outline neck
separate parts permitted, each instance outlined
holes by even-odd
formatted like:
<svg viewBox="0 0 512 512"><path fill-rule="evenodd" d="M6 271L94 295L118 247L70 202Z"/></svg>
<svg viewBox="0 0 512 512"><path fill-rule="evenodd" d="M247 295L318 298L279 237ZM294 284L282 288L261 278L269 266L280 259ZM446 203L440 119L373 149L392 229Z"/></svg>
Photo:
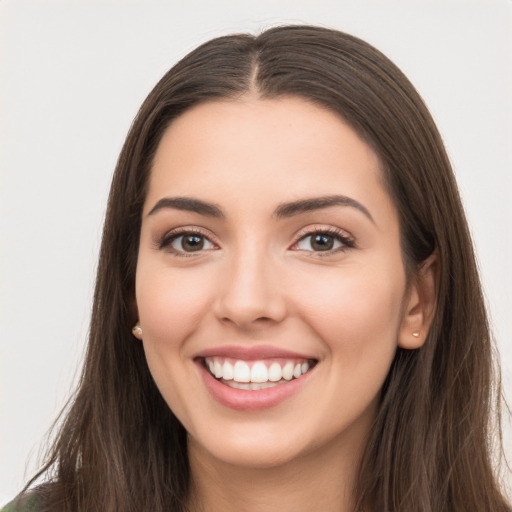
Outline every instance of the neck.
<svg viewBox="0 0 512 512"><path fill-rule="evenodd" d="M310 453L304 454L280 465L261 467L234 466L213 457L189 438L189 456L192 478L191 491L188 510L192 512L280 512L284 510L293 510L299 512L318 510L325 512L354 512L354 488L364 442L360 439L358 443L357 442L338 439Z"/></svg>

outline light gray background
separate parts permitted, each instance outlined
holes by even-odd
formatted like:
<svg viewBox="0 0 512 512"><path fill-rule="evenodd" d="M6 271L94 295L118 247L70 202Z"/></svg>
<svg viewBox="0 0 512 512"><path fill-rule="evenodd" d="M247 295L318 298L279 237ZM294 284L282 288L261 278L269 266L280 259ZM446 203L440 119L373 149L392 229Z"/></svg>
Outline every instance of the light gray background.
<svg viewBox="0 0 512 512"><path fill-rule="evenodd" d="M116 159L132 119L145 96L164 72L178 59L200 43L218 35L240 31L254 31L281 23L314 23L341 29L370 41L398 64L418 88L436 119L456 171L477 248L485 290L502 358L504 381L508 396L512 399L512 205L512 98L512 59L511 4L509 0L291 1L189 0L185 1L119 0L5 0L0 2L0 122L1 208L0 325L1 355L0 504L15 495L23 485L28 457L28 474L32 473L43 436L70 393L77 376L86 338L96 261L107 192Z"/></svg>

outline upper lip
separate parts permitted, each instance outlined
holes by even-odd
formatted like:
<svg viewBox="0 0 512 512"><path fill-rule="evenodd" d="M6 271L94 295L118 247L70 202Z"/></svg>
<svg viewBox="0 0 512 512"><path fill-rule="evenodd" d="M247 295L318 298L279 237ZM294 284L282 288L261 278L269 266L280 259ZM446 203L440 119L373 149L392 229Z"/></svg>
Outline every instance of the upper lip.
<svg viewBox="0 0 512 512"><path fill-rule="evenodd" d="M242 360L254 360L278 358L301 359L317 359L309 355L308 355L272 346L254 346L232 345L227 345L205 349L196 354L195 358L217 357L227 357Z"/></svg>

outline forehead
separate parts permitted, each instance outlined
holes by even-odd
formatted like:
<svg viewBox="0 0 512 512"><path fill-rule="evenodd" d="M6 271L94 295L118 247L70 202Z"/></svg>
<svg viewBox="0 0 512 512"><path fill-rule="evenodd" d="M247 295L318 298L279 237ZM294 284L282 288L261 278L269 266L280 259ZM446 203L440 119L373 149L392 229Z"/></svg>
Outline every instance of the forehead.
<svg viewBox="0 0 512 512"><path fill-rule="evenodd" d="M175 120L165 131L154 158L145 210L149 209L151 204L167 194L200 197L217 202L229 201L243 205L284 202L314 195L344 194L364 203L378 200L391 201L384 187L378 157L353 129L336 114L301 98L259 99L252 97L245 97L237 100L207 102L194 107Z"/></svg>

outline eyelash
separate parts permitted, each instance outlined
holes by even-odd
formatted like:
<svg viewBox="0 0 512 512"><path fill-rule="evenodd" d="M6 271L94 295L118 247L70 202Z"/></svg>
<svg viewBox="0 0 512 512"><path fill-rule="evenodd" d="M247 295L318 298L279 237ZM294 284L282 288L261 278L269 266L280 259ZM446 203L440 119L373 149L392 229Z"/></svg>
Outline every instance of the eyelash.
<svg viewBox="0 0 512 512"><path fill-rule="evenodd" d="M339 252L343 252L356 247L354 239L338 228L330 227L318 227L312 227L299 233L294 243L292 244L291 249L305 253L310 253L316 257L323 257L330 256ZM158 249L162 250L166 249L174 255L178 257L192 257L197 256L196 251L189 252L177 250L172 247L172 243L182 236L191 235L196 235L206 240L218 248L218 246L212 239L211 235L207 235L201 230L197 228L179 228L165 234L157 243ZM304 240L315 235L323 235L333 238L342 244L340 247L323 251L313 251L302 249L292 249ZM197 251L199 253L215 249L206 249Z"/></svg>
<svg viewBox="0 0 512 512"><path fill-rule="evenodd" d="M180 237L190 235L195 235L209 241L212 245L217 246L217 245L212 239L211 235L207 235L201 230L197 228L190 228L187 227L183 228L179 228L165 234L160 240L157 245L160 250L167 250L177 257L193 257L198 255L193 250L192 252L180 251L173 248L172 243ZM202 249L196 252L199 253L204 252ZM205 249L209 251L213 249Z"/></svg>
<svg viewBox="0 0 512 512"><path fill-rule="evenodd" d="M297 239L292 246L292 248L297 246L302 241L308 238L317 235L324 235L340 242L341 246L337 248L324 251L312 251L301 249L294 249L303 252L315 257L327 257L337 253L340 253L356 247L355 240L345 232L340 229L332 227L325 227L319 226L317 227L311 227L299 233Z"/></svg>

